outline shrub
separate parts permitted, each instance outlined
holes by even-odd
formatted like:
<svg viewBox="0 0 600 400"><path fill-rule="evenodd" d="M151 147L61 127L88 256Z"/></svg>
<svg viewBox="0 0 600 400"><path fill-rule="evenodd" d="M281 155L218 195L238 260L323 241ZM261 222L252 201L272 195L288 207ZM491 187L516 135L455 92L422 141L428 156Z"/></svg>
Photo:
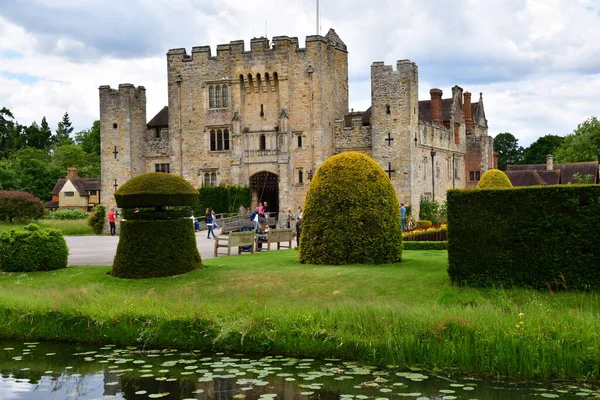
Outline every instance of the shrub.
<svg viewBox="0 0 600 400"><path fill-rule="evenodd" d="M421 220L429 220L434 224L438 224L447 222L447 210L445 202L441 204L437 201L425 198L421 198L420 203L419 216Z"/></svg>
<svg viewBox="0 0 600 400"><path fill-rule="evenodd" d="M332 157L323 163L316 173L310 184L304 208L300 241L299 259L301 263L328 264L367 263L372 264L400 262L402 250L401 224L399 212L399 205L394 188L386 174L378 164L370 158L357 152L345 152Z"/></svg>
<svg viewBox="0 0 600 400"><path fill-rule="evenodd" d="M448 241L426 241L422 242L418 241L407 241L403 243L404 250L448 250Z"/></svg>
<svg viewBox="0 0 600 400"><path fill-rule="evenodd" d="M57 210L49 213L46 217L48 219L67 220L71 220L86 219L89 217L90 213L82 210L70 209L64 210Z"/></svg>
<svg viewBox="0 0 600 400"><path fill-rule="evenodd" d="M182 177L165 173L146 173L137 176L129 180L116 191L114 195L118 207L123 208L150 207L177 206L194 205L198 197L198 191Z"/></svg>
<svg viewBox="0 0 600 400"><path fill-rule="evenodd" d="M0 191L0 221L7 221L11 223L14 221L26 222L29 220L33 220L41 218L44 212L43 206L39 198L28 192L10 191Z"/></svg>
<svg viewBox="0 0 600 400"><path fill-rule="evenodd" d="M431 220L421 220L417 221L417 229L422 229L427 228L433 225L433 224Z"/></svg>
<svg viewBox="0 0 600 400"><path fill-rule="evenodd" d="M510 180L506 174L502 171L497 169L490 169L482 176L477 186L477 189L495 189L512 188L513 186Z"/></svg>
<svg viewBox="0 0 600 400"><path fill-rule="evenodd" d="M94 208L90 214L88 218L88 224L92 229L95 234L101 234L103 231L106 219L106 212L105 207L101 204L97 204Z"/></svg>
<svg viewBox="0 0 600 400"><path fill-rule="evenodd" d="M518 286L540 288L563 286L560 282L573 289L600 289L600 229L600 186L556 185L558 186L525 187L508 190L478 190L464 191L452 190L448 192L449 217L448 226L449 275L454 283L480 287L485 286Z"/></svg>
<svg viewBox="0 0 600 400"><path fill-rule="evenodd" d="M183 274L203 266L197 248L193 225L188 218L179 220L165 220L141 221L129 220L121 222L121 228L118 246L112 270L112 276L135 279L161 277Z"/></svg>
<svg viewBox="0 0 600 400"><path fill-rule="evenodd" d="M60 231L53 229L40 229L35 224L31 224L28 230L23 232L18 232L14 231L0 234L0 268L6 272L25 272L54 270L66 267L68 260L68 249L65 241Z"/></svg>

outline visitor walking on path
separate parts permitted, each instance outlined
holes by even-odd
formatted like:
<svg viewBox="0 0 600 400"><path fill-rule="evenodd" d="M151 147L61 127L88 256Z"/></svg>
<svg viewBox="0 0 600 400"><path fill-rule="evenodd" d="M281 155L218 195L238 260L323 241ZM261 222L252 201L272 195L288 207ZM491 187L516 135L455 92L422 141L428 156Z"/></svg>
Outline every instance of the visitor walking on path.
<svg viewBox="0 0 600 400"><path fill-rule="evenodd" d="M111 236L115 236L116 234L115 214L115 210L113 207L108 213L108 219L110 228L110 232Z"/></svg>
<svg viewBox="0 0 600 400"><path fill-rule="evenodd" d="M301 229L302 217L302 210L299 206L297 217L296 215L296 234L297 246L299 246L300 240Z"/></svg>
<svg viewBox="0 0 600 400"><path fill-rule="evenodd" d="M402 204L401 202L400 212L402 228L403 233L405 231L406 231L405 219L406 215L406 209L403 202Z"/></svg>
<svg viewBox="0 0 600 400"><path fill-rule="evenodd" d="M214 220L213 219L213 212L211 208L207 208L206 213L205 221L208 229L208 233L207 238L210 239L210 236L212 232L213 238L217 237L216 236L213 229Z"/></svg>

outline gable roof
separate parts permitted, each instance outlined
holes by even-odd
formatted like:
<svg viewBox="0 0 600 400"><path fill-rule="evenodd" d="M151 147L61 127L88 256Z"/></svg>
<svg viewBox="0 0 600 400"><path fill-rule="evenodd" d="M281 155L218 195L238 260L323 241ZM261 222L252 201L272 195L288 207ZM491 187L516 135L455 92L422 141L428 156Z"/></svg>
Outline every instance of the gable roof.
<svg viewBox="0 0 600 400"><path fill-rule="evenodd" d="M87 191L95 190L97 191L101 189L101 178L70 178L71 183L73 184L80 196L87 196ZM57 181L51 193L53 195L58 195L63 188L67 181L67 178L62 178Z"/></svg>
<svg viewBox="0 0 600 400"><path fill-rule="evenodd" d="M151 128L168 127L169 120L168 115L168 106L164 106L147 124L147 128Z"/></svg>
<svg viewBox="0 0 600 400"><path fill-rule="evenodd" d="M431 100L423 100L419 102L419 119L425 121L432 122L431 109ZM453 102L452 97L447 99L442 99L442 122L449 122L451 118L451 114Z"/></svg>

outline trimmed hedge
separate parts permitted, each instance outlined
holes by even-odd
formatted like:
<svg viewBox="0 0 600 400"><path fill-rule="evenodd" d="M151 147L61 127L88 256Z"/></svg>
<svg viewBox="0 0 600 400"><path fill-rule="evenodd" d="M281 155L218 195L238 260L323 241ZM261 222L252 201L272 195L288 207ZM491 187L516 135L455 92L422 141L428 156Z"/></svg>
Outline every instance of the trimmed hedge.
<svg viewBox="0 0 600 400"><path fill-rule="evenodd" d="M121 222L120 236L116 254L111 274L116 277L137 279L146 278L163 277L183 274L202 267L200 255L197 249L193 225L189 219L163 221L159 220L143 221L129 220Z"/></svg>
<svg viewBox="0 0 600 400"><path fill-rule="evenodd" d="M375 264L400 262L402 253L402 234L398 200L394 188L385 172L375 161L365 155L355 152L344 152L328 159L319 168L310 184L306 198L303 214L300 240L299 259L301 263L322 264L349 264L356 263Z"/></svg>
<svg viewBox="0 0 600 400"><path fill-rule="evenodd" d="M188 182L182 177L165 173L158 173L154 172L139 175L131 179L121 186L114 194L118 207L123 208L150 207L175 206L191 206L196 203L198 196L198 191Z"/></svg>
<svg viewBox="0 0 600 400"><path fill-rule="evenodd" d="M12 231L0 234L0 269L6 272L22 272L45 271L54 270L67 267L68 258L68 248L61 232L56 229L40 229L36 224L30 224L27 231L21 232Z"/></svg>
<svg viewBox="0 0 600 400"><path fill-rule="evenodd" d="M477 189L493 189L512 188L513 186L510 180L506 174L502 171L497 169L490 169L482 176L480 181L478 182Z"/></svg>
<svg viewBox="0 0 600 400"><path fill-rule="evenodd" d="M12 191L0 191L0 221L7 221L11 223L14 221L28 222L26 221L40 219L44 213L43 205L39 198L28 192Z"/></svg>
<svg viewBox="0 0 600 400"><path fill-rule="evenodd" d="M199 190L198 200L194 208L194 213L198 215L204 215L207 208L212 208L217 213L234 213L239 211L240 204L247 208L250 206L252 195L251 188L242 186L216 186L214 187L201 187Z"/></svg>
<svg viewBox="0 0 600 400"><path fill-rule="evenodd" d="M560 289L600 289L600 185L558 185L554 186L526 187L509 190L476 190L466 191L452 190L448 192L448 243L449 265L448 272L453 282L477 287L492 286L513 286Z"/></svg>
<svg viewBox="0 0 600 400"><path fill-rule="evenodd" d="M417 241L404 241L403 244L404 250L448 250L448 241L427 241L423 242Z"/></svg>
<svg viewBox="0 0 600 400"><path fill-rule="evenodd" d="M158 211L154 209L143 208L137 209L122 209L122 218L126 220L168 220L192 217L192 209L189 207L171 207L167 210L162 210Z"/></svg>

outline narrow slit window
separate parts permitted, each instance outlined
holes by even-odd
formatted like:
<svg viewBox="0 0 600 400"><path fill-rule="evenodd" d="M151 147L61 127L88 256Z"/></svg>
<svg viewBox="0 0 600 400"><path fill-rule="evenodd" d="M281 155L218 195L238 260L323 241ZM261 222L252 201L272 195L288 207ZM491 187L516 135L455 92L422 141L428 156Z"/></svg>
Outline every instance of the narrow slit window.
<svg viewBox="0 0 600 400"><path fill-rule="evenodd" d="M302 135L298 135L297 140L297 142L298 148L302 148Z"/></svg>
<svg viewBox="0 0 600 400"><path fill-rule="evenodd" d="M299 184L303 184L303 172L302 170L298 170L298 182Z"/></svg>
<svg viewBox="0 0 600 400"><path fill-rule="evenodd" d="M391 110L390 105L386 105L386 112L389 116L391 114Z"/></svg>
<svg viewBox="0 0 600 400"><path fill-rule="evenodd" d="M211 175L211 186L217 186L217 176L216 172L212 172Z"/></svg>
<svg viewBox="0 0 600 400"><path fill-rule="evenodd" d="M209 173L205 173L204 176L204 186L210 186L210 175Z"/></svg>
<svg viewBox="0 0 600 400"><path fill-rule="evenodd" d="M266 150L266 139L265 135L260 135L259 142L259 149L263 151Z"/></svg>
<svg viewBox="0 0 600 400"><path fill-rule="evenodd" d="M264 106L262 103L260 106L260 116L263 117L264 117Z"/></svg>

